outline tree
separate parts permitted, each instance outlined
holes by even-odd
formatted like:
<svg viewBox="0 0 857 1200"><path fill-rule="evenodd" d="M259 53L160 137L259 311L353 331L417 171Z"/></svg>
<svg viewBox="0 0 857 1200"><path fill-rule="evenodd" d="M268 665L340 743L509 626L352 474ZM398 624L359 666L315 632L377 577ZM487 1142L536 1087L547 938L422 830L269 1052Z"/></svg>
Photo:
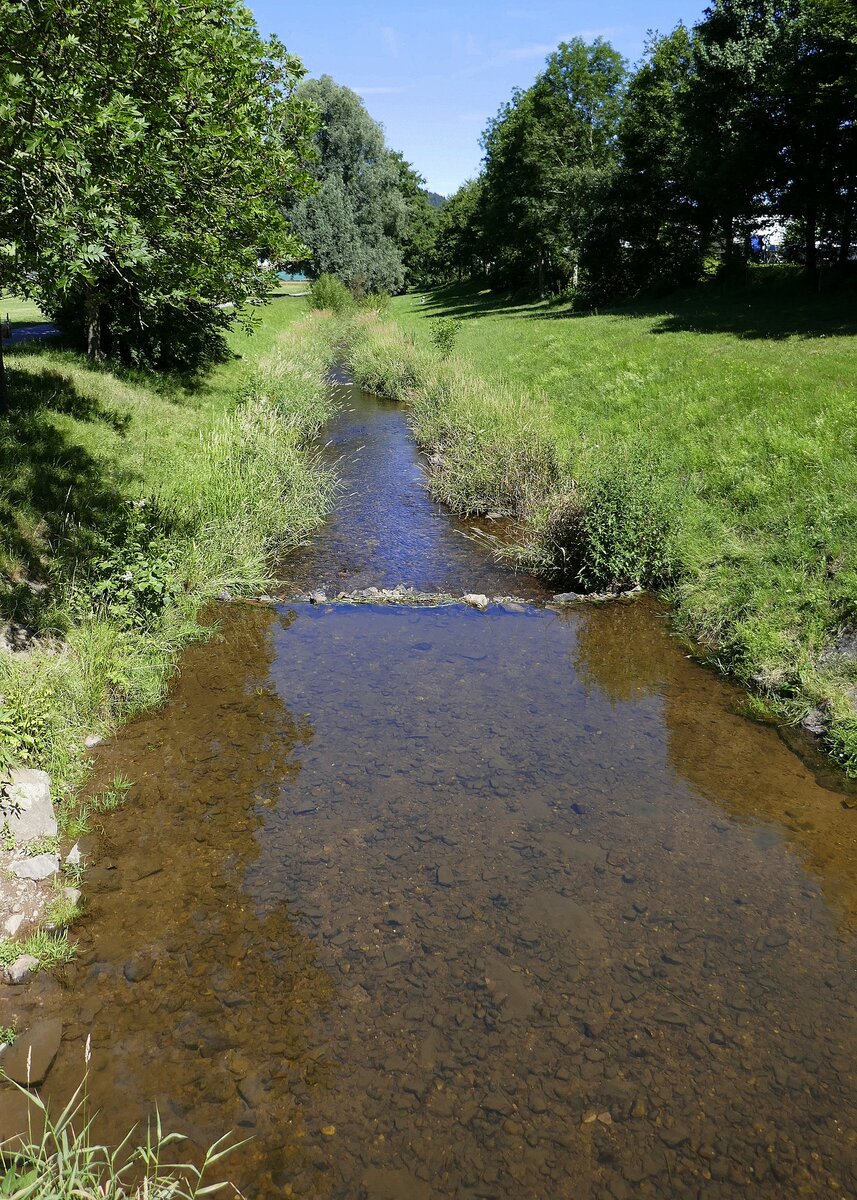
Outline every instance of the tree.
<svg viewBox="0 0 857 1200"><path fill-rule="evenodd" d="M462 185L445 203L439 214L434 256L434 270L440 280L471 278L484 273L485 265L483 257L484 237L480 222L483 199L481 180L471 180Z"/></svg>
<svg viewBox="0 0 857 1200"><path fill-rule="evenodd" d="M615 185L613 211L624 253L624 277L621 290L632 291L651 284L678 284L698 277L711 232L712 217L706 197L694 196L691 178L686 116L693 61L693 42L689 31L681 24L668 36L651 38L644 59L628 83L619 128L620 166Z"/></svg>
<svg viewBox="0 0 857 1200"><path fill-rule="evenodd" d="M626 74L624 59L601 38L588 45L578 38L560 45L530 89L516 92L484 132L484 222L500 272L510 281L523 281L532 268L536 269L540 290L546 286L559 287L578 270L587 240L596 226L599 199L616 164L618 123Z"/></svg>
<svg viewBox="0 0 857 1200"><path fill-rule="evenodd" d="M847 265L855 232L855 208L857 204L857 6L847 0L804 0L793 9L781 40L781 51L776 57L772 70L774 106L777 118L779 157L777 179L779 209L785 217L798 221L803 232L803 259L811 279L817 274L819 242L827 244L829 257L843 268Z"/></svg>
<svg viewBox="0 0 857 1200"><path fill-rule="evenodd" d="M381 128L369 115L357 94L339 85L328 75L304 82L297 91L301 99L315 105L321 116L321 126L316 136L317 160L312 169L318 188L316 195L285 202L294 229L311 250L313 274L332 274L347 284L356 294L378 291L399 291L404 286L406 273L403 256L410 220L408 206L401 189L401 165L386 147Z"/></svg>
<svg viewBox="0 0 857 1200"><path fill-rule="evenodd" d="M432 201L431 195L426 189L426 182L403 157L399 152L391 151L391 158L398 172L398 187L406 207L406 219L402 252L406 285L424 285L431 281L435 256L435 247L439 218L439 206Z"/></svg>
<svg viewBox="0 0 857 1200"><path fill-rule="evenodd" d="M301 194L310 183L305 169L315 125L310 110L292 94L304 69L275 38L263 42L247 9L232 0L8 0L0 9L0 74L5 78L0 107L0 154L5 165L0 191L0 269L3 285L34 297L49 311L63 311L84 326L89 357L98 359L106 349L135 360L197 359L219 346L219 332L241 313L246 302L265 299L272 270L260 260L294 256L300 249L281 212L282 193Z"/></svg>
<svg viewBox="0 0 857 1200"><path fill-rule="evenodd" d="M687 97L686 135L688 140L690 186L699 203L711 211L722 235L724 267L729 271L744 258L737 243L747 242L750 231L769 210L776 172L776 123L771 101L772 68L782 50L784 32L789 20L789 3L778 0L716 0L694 30L692 72Z"/></svg>

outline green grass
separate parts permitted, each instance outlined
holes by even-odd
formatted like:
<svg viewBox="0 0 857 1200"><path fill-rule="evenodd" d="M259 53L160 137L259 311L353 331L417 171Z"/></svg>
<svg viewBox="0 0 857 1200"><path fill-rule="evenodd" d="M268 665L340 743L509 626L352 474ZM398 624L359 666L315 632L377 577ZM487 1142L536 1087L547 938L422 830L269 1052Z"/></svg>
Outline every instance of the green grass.
<svg viewBox="0 0 857 1200"><path fill-rule="evenodd" d="M15 962L21 955L30 955L37 960L39 970L48 970L73 960L77 949L76 944L69 941L66 928L51 930L42 928L38 930L26 939L20 940L13 939L0 943L0 966L7 966Z"/></svg>
<svg viewBox="0 0 857 1200"><path fill-rule="evenodd" d="M674 602L678 623L708 658L766 696L782 715L794 720L819 704L828 711L830 749L851 772L857 772L857 714L853 703L854 663L823 655L841 630L857 620L857 387L857 310L852 292L810 296L782 272L760 271L744 289L727 291L715 285L601 314L582 316L563 306L514 302L466 288L396 298L391 312L401 333L357 337L353 353L361 382L412 400L417 434L435 455L436 492L464 512L494 507L526 517L529 560L580 589L640 581L661 587ZM433 319L452 316L462 321L454 353L445 364L429 345Z"/></svg>
<svg viewBox="0 0 857 1200"><path fill-rule="evenodd" d="M37 323L46 321L47 319L38 307L33 302L12 296L0 296L0 321L5 322L8 314L12 326Z"/></svg>
<svg viewBox="0 0 857 1200"><path fill-rule="evenodd" d="M31 655L0 655L0 766L21 763L49 770L63 815L74 811L68 800L86 773L85 734L111 731L126 715L159 701L182 646L202 633L195 619L202 604L218 592L249 593L265 588L275 555L304 539L324 517L334 485L315 460L314 437L329 412L329 391L322 378L332 354L332 329L323 321L302 322L306 302L278 296L260 312L255 335L232 334L233 359L193 383L93 368L74 352L20 345L6 355L11 404L0 416L0 619L11 618L39 636Z"/></svg>
<svg viewBox="0 0 857 1200"><path fill-rule="evenodd" d="M20 1200L103 1200L106 1196L131 1200L195 1200L227 1190L234 1195L236 1189L222 1182L209 1182L212 1172L237 1145L225 1137L208 1149L200 1166L172 1161L173 1147L187 1140L178 1134L164 1134L159 1114L148 1126L143 1143L137 1144L137 1130L132 1130L115 1149L98 1143L93 1138L93 1115L90 1111L86 1076L58 1115L36 1092L14 1085L26 1100L29 1132L21 1138L13 1137L4 1152L0 1176L0 1195ZM88 1070L90 1049L88 1042L85 1055Z"/></svg>

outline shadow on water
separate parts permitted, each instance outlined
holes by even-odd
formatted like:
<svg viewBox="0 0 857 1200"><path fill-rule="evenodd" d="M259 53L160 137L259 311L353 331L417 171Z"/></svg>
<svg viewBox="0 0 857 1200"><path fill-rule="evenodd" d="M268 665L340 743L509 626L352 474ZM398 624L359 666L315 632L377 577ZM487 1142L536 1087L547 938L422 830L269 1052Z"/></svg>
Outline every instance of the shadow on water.
<svg viewBox="0 0 857 1200"><path fill-rule="evenodd" d="M760 1197L853 1195L857 1189L856 821L771 731L735 714L733 690L689 661L669 638L657 609L647 603L573 611L314 605L284 602L275 610L225 609L217 641L190 649L167 706L134 722L98 755L102 777L122 769L136 780L133 802L108 822L90 874L91 911L79 930L83 954L63 980L43 979L19 1002L20 1019L53 1012L65 1018L64 1044L46 1090L59 1101L78 1079L86 1034L93 1033L92 1103L103 1108L101 1131L115 1139L158 1104L166 1122L204 1145L231 1127L254 1138L229 1164L246 1196L386 1200L682 1197L730 1200L744 1188ZM347 506L291 569L298 586L408 583L516 593L529 584L499 572L423 495L407 503L420 471L399 410L358 397L333 431L331 453L345 456ZM412 513L424 539L417 554L405 536ZM376 469L398 515L386 524ZM355 517L367 531L366 545L348 544Z"/></svg>

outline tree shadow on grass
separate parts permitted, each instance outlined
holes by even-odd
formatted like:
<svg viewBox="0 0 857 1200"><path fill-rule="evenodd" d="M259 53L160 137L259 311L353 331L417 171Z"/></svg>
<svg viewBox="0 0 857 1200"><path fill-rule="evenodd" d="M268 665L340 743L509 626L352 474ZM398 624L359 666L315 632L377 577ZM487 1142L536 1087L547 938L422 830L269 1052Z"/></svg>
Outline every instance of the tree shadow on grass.
<svg viewBox="0 0 857 1200"><path fill-rule="evenodd" d="M101 421L116 430L116 416L93 399L81 395L59 371L30 372L16 369L13 362L7 365L10 402L0 414L0 547L7 564L14 565L12 574L0 571L0 613L39 628L41 615L56 601L50 585L71 579L128 522L129 502L121 484L129 482L107 471L103 462L74 440L54 419L60 413L81 421Z"/></svg>
<svg viewBox="0 0 857 1200"><path fill-rule="evenodd" d="M748 340L784 340L791 337L816 338L857 335L857 290L845 286L817 295L800 280L791 279L784 282L762 280L738 287L712 283L593 310L573 309L570 304L538 300L520 293L492 293L472 285L457 285L439 289L425 297L425 315L433 317L452 316L465 321L488 315L508 315L527 320L550 321L580 320L594 315L648 321L653 334L683 333L728 334Z"/></svg>

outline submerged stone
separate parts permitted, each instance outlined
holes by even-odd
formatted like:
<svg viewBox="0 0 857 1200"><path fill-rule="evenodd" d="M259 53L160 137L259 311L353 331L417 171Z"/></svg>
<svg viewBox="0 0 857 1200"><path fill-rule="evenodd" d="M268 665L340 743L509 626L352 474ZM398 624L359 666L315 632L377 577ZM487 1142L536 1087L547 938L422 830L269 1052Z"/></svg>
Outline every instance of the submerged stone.
<svg viewBox="0 0 857 1200"><path fill-rule="evenodd" d="M62 1034L62 1022L58 1019L49 1019L36 1022L28 1031L18 1035L13 1045L7 1049L0 1059L0 1066L9 1079L23 1086L38 1086L44 1081L59 1050Z"/></svg>

